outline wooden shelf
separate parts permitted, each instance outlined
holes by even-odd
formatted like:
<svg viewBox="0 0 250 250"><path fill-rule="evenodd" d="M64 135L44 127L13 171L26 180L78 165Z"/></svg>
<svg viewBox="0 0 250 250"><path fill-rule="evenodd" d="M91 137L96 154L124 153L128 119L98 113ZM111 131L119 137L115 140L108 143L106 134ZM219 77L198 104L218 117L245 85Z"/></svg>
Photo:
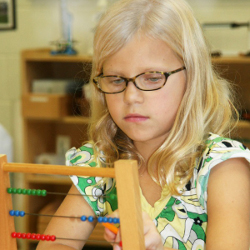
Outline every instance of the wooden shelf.
<svg viewBox="0 0 250 250"><path fill-rule="evenodd" d="M37 121L41 120L42 122L46 121L49 122L53 122L65 124L89 124L90 119L89 117L75 116L67 116L57 119L34 118L27 118L25 119L33 121Z"/></svg>
<svg viewBox="0 0 250 250"><path fill-rule="evenodd" d="M224 64L250 64L250 57L244 56L224 56L220 57L216 57L212 58L212 60L216 65L217 63Z"/></svg>
<svg viewBox="0 0 250 250"><path fill-rule="evenodd" d="M87 62L91 63L92 59L92 57L91 56L81 55L51 55L50 53L50 49L46 48L42 49L32 50L25 50L22 52L22 56L26 58L24 59L29 62L73 62L78 62L82 63L83 62Z"/></svg>
<svg viewBox="0 0 250 250"><path fill-rule="evenodd" d="M66 116L68 117L63 117L61 120L61 122L69 124L89 124L90 118L88 117L82 117L78 116L80 117L74 116Z"/></svg>
<svg viewBox="0 0 250 250"><path fill-rule="evenodd" d="M249 135L250 133L250 121L244 120L240 120L237 125L238 128L241 129L249 129Z"/></svg>

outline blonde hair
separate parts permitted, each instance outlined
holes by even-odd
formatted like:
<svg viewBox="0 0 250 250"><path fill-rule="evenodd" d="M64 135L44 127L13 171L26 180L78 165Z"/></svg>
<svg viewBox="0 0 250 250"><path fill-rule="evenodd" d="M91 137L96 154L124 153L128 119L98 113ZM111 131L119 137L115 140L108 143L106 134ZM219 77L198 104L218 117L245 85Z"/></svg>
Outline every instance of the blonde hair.
<svg viewBox="0 0 250 250"><path fill-rule="evenodd" d="M165 142L153 154L148 162L148 170L155 182L162 186L168 185L171 194L178 194L178 190L190 180L196 160L204 148L205 142L210 132L225 136L229 133L237 113L231 101L233 97L230 85L226 80L220 78L214 69L211 63L210 53L202 32L201 28L188 4L183 0L121 0L114 4L101 19L96 31L94 43L94 50L91 81L97 75L102 72L102 66L105 60L115 53L130 41L132 37L139 33L165 42L183 62L186 68L187 84L185 93L172 128ZM106 167L112 167L115 160L120 159L137 159L140 165L143 160L130 139L119 129L112 119L107 108L104 95L93 85L92 120L89 131L90 138L97 146L105 159ZM153 165L158 167L156 174L152 169ZM177 179L182 181L177 183Z"/></svg>

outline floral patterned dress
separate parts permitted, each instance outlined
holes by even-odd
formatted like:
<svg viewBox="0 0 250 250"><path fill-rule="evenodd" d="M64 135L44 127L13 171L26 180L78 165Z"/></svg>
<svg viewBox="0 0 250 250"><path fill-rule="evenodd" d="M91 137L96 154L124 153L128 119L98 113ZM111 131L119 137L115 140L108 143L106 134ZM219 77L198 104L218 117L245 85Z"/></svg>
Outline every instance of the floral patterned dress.
<svg viewBox="0 0 250 250"><path fill-rule="evenodd" d="M205 250L207 222L208 218L207 213L207 186L210 172L213 167L222 162L228 159L242 157L246 159L250 162L250 151L244 145L237 141L230 139L224 138L211 133L206 142L207 146L202 155L198 160L193 173L193 177L183 190L180 196L170 196L168 192L167 186L163 189L161 197L152 207L147 201L141 191L141 197L142 209L147 212L154 222L161 236L165 246L173 249L190 250ZM90 205L97 216L104 216L111 213L118 208L117 203L116 190L113 179L109 179L105 184L100 184L101 177L73 176L69 176L79 191ZM75 165L80 166L100 167L101 163L94 153L93 145L90 143L84 145L78 149L74 148L70 149L66 154L66 165L71 166Z"/></svg>

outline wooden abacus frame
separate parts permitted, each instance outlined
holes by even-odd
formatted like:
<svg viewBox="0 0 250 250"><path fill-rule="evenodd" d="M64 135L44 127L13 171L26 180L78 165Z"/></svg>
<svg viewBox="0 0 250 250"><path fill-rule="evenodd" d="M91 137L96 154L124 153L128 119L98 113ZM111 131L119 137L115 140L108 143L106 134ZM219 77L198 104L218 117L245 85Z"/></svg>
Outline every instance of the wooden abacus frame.
<svg viewBox="0 0 250 250"><path fill-rule="evenodd" d="M84 167L53 165L33 164L9 163L8 164L6 155L0 155L0 222L0 248L6 250L17 250L17 246L16 239L11 237L11 233L15 231L14 219L13 216L8 216L11 209L12 211L12 196L7 193L7 189L10 185L9 172L27 173L31 173L57 175L66 175L95 176L116 178L116 183L118 199L118 203L121 227L121 231L123 250L145 250L142 218L138 175L137 162L133 160L120 160L115 163L115 168L111 169Z"/></svg>

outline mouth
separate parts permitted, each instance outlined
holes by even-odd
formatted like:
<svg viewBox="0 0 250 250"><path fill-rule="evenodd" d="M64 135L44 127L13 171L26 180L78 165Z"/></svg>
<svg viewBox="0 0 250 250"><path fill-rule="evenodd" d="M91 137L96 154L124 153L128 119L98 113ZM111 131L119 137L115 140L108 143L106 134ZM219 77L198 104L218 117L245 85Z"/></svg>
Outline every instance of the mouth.
<svg viewBox="0 0 250 250"><path fill-rule="evenodd" d="M149 117L138 114L129 114L125 116L124 119L125 121L130 122L141 122L145 121L149 119Z"/></svg>

